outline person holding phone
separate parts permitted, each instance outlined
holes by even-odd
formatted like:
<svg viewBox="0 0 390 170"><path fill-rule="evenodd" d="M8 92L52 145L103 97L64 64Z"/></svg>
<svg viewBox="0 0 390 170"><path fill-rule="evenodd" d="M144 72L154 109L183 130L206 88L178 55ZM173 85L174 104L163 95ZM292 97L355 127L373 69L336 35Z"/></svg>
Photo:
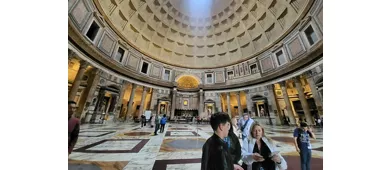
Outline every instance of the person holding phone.
<svg viewBox="0 0 390 170"><path fill-rule="evenodd" d="M311 149L312 149L310 141L310 137L313 137L311 138L316 139L315 135L305 122L301 122L303 123L300 123L300 127L295 129L294 132L293 137L294 135L294 143L297 151L300 155L301 165L301 170L310 170L311 154Z"/></svg>
<svg viewBox="0 0 390 170"><path fill-rule="evenodd" d="M284 159L276 149L276 148L270 139L265 136L264 128L256 121L251 124L252 125L250 129L250 135L243 140L242 147L242 155L243 165L242 167L246 170L283 170L287 169L287 163Z"/></svg>

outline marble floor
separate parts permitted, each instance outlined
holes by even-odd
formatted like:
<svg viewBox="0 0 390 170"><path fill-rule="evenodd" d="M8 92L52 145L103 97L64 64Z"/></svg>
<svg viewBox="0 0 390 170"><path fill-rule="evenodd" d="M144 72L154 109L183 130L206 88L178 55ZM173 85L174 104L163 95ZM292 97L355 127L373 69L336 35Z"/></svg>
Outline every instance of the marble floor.
<svg viewBox="0 0 390 170"><path fill-rule="evenodd" d="M154 128L150 128L150 125L141 128L140 124L132 123L122 124L88 125L82 125L78 141L73 152L69 157L68 165L70 170L162 170L166 169L171 170L199 170L200 166L202 151L202 147L205 142L213 133L209 124L192 125L167 123L164 132L154 136ZM295 150L292 135L294 128L277 126L265 126L266 135L272 139L288 163L288 170L300 170L300 159L298 154ZM312 170L323 170L323 137L321 129L314 129L318 140L312 141Z"/></svg>

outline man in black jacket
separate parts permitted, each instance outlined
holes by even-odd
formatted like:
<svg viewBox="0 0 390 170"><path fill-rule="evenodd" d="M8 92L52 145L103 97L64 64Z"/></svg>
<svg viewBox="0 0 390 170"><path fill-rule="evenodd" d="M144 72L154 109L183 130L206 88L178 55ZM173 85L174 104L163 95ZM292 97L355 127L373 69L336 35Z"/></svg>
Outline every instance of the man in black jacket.
<svg viewBox="0 0 390 170"><path fill-rule="evenodd" d="M206 142L203 146L202 151L202 156L201 169L204 170L244 170L240 166L234 163L232 158L229 153L228 148L228 144L224 140L228 135L230 127L230 120L229 115L222 113L214 113L210 119L210 123L214 131L214 133Z"/></svg>

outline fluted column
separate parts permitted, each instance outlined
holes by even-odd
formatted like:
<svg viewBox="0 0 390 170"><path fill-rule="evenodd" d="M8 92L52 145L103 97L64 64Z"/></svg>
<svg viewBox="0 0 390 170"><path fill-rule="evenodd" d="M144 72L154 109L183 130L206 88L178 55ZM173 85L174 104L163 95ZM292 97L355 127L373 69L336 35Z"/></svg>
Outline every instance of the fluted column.
<svg viewBox="0 0 390 170"><path fill-rule="evenodd" d="M129 84L129 83L125 81L122 85L121 89L120 89L118 101L116 102L115 111L115 117L118 118L119 118L119 117L121 113L121 106L123 102L123 98L126 90Z"/></svg>
<svg viewBox="0 0 390 170"><path fill-rule="evenodd" d="M144 87L143 86L143 91L142 95L141 102L138 115L138 118L140 118L144 110L144 106L146 95L149 89L150 88Z"/></svg>
<svg viewBox="0 0 390 170"><path fill-rule="evenodd" d="M309 106L305 96L303 88L299 77L294 77L296 78L293 78L296 88L298 92L299 98L303 108L305 117L307 122L309 125L313 125L313 119L311 115Z"/></svg>
<svg viewBox="0 0 390 170"><path fill-rule="evenodd" d="M174 89L173 87L172 94L172 100L171 104L172 102L171 107L171 120L175 115L176 101L176 95L177 91L176 86Z"/></svg>
<svg viewBox="0 0 390 170"><path fill-rule="evenodd" d="M249 90L245 90L244 93L245 91L246 102L248 113L252 113L250 114L254 113L253 109L252 105L253 107L253 102L249 94Z"/></svg>
<svg viewBox="0 0 390 170"><path fill-rule="evenodd" d="M321 98L317 90L317 87L314 81L313 73L311 72L309 72L305 75L307 76L307 80L309 85L315 102L318 112L319 115L323 115L323 103Z"/></svg>
<svg viewBox="0 0 390 170"><path fill-rule="evenodd" d="M199 115L203 114L204 110L204 100L203 102L204 94L203 89L200 89L199 94L199 100L200 98L199 103L199 112L198 110Z"/></svg>
<svg viewBox="0 0 390 170"><path fill-rule="evenodd" d="M279 83L281 87L283 95L284 100L286 105L287 115L289 117L290 121L290 125L295 125L296 123L295 117L292 110L291 104L289 99L288 94L286 87L286 81L285 83L284 81Z"/></svg>
<svg viewBox="0 0 390 170"><path fill-rule="evenodd" d="M83 119L85 115L85 114L84 110L88 112L88 108L91 102L93 97L93 93L95 92L100 76L99 75L99 69L95 68L93 68L93 69L87 83L87 86L83 92L78 103L78 107L76 117Z"/></svg>
<svg viewBox="0 0 390 170"><path fill-rule="evenodd" d="M132 88L130 96L129 101L127 108L126 116L126 120L128 120L131 115L133 111L132 110L132 104L134 99L137 86L136 84L132 83Z"/></svg>
<svg viewBox="0 0 390 170"><path fill-rule="evenodd" d="M85 61L80 61L80 66L78 71L74 80L70 91L68 97L69 100L74 100L77 94L78 89L81 83L82 78L85 72L88 65L89 64Z"/></svg>
<svg viewBox="0 0 390 170"><path fill-rule="evenodd" d="M232 115L231 114L230 101L230 92L228 92L226 93L227 97L227 104L228 114L231 118Z"/></svg>
<svg viewBox="0 0 390 170"><path fill-rule="evenodd" d="M269 95L269 99L270 99L269 101L272 107L268 109L270 113L270 116L275 116L276 125L281 125L281 122L280 113L278 113L277 101L276 100L274 92L274 85L272 84L270 85L267 86L267 87Z"/></svg>
<svg viewBox="0 0 390 170"><path fill-rule="evenodd" d="M215 96L216 94L216 102L217 112L223 112L222 106L221 95L220 93L216 93Z"/></svg>
<svg viewBox="0 0 390 170"><path fill-rule="evenodd" d="M238 113L240 118L242 115L242 111L240 97L240 90L239 92L235 92L237 101L238 109Z"/></svg>

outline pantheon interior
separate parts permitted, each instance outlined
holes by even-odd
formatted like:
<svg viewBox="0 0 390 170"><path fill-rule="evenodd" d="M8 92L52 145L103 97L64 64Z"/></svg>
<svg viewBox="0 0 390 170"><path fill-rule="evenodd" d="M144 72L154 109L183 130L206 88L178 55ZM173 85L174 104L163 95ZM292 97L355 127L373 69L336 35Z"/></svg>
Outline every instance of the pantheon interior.
<svg viewBox="0 0 390 170"><path fill-rule="evenodd" d="M313 126L317 139L312 142L312 169L322 169L323 145L322 128L316 126L316 120L323 117L323 0L68 0L68 99L76 102L78 107L75 116L81 120L81 126L78 141L69 159L69 169L85 168L96 169L143 169L147 170L170 169L200 169L203 143L214 133L208 121L210 116L217 112L224 112L233 117L241 117L245 112L264 126L267 136L273 139L288 164L289 169L300 169L300 156L295 150L292 134L298 123L304 121ZM149 125L141 128L139 119L142 114L166 114L169 120L164 132L153 137L154 128ZM201 123L194 123L193 117L199 118Z"/></svg>

